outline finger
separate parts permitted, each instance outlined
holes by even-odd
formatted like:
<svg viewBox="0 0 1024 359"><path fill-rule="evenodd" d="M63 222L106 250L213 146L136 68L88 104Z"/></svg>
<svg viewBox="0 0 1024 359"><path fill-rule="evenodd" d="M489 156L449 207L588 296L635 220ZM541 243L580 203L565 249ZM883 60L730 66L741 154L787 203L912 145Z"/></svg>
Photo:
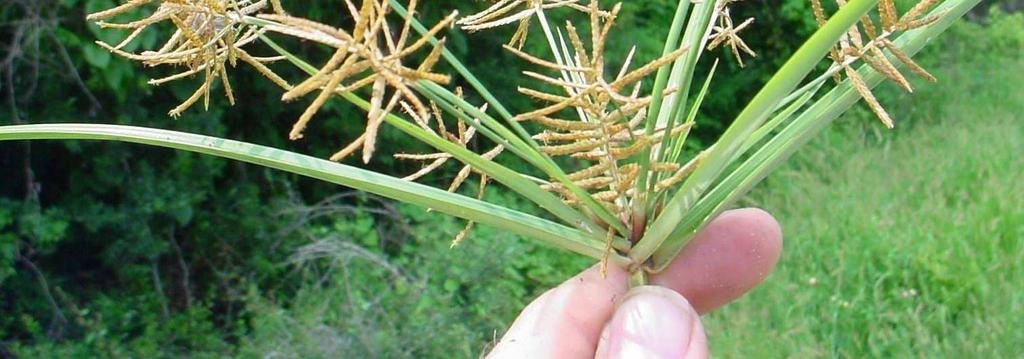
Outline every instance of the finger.
<svg viewBox="0 0 1024 359"><path fill-rule="evenodd" d="M697 312L679 293L667 288L655 286L645 286L632 289L626 294L602 333L597 351L596 358L707 358L708 354L706 337Z"/></svg>
<svg viewBox="0 0 1024 359"><path fill-rule="evenodd" d="M773 269L779 258L782 248L782 236L780 227L773 217L763 210L750 208L724 212L705 227L660 274L652 276L651 283L674 289L686 297L699 313L706 313L741 296L762 281Z"/></svg>
<svg viewBox="0 0 1024 359"><path fill-rule="evenodd" d="M739 210L724 213L709 224L662 274L652 277L652 283L672 288L687 297L699 313L703 313L740 295L761 280L762 275L750 284L750 278L741 274L763 269L766 273L773 266L781 249L781 235L777 225L772 217L759 210ZM537 298L526 307L489 355L493 358L514 357L588 357L592 357L604 324L611 318L617 300L627 291L628 274L621 268L609 266L607 278L602 278L596 265ZM754 268L743 268L743 260L726 267L721 263L731 263L742 256L735 253L744 251L744 245L754 239L765 239L756 251L773 258L772 265L755 264ZM745 239L735 230L744 227L747 233L761 233ZM733 295L728 287L746 288ZM731 270L739 273L714 273L719 270ZM702 256L721 256L728 259L706 258ZM776 243L772 252L769 243ZM706 278L686 278L692 275Z"/></svg>
<svg viewBox="0 0 1024 359"><path fill-rule="evenodd" d="M603 326L610 319L615 306L615 301L627 291L628 276L623 269L611 265L608 269L607 278L602 278L598 267L594 266L542 295L526 307L488 357L493 358L592 358Z"/></svg>

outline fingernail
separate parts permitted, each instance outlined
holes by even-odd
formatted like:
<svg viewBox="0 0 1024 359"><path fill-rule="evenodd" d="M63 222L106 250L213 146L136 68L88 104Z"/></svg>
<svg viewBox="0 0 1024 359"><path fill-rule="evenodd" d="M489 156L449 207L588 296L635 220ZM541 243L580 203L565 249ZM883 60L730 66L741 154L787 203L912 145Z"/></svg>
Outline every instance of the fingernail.
<svg viewBox="0 0 1024 359"><path fill-rule="evenodd" d="M651 286L633 288L624 298L611 319L607 324L602 334L597 353L597 358L691 358L706 352L706 342L697 313L681 295L666 288Z"/></svg>

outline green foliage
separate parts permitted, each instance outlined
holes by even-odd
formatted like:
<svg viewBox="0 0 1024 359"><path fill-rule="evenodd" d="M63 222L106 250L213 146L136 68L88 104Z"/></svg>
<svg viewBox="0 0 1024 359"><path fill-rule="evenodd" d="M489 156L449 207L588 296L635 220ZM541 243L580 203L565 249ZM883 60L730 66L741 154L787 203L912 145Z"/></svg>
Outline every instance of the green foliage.
<svg viewBox="0 0 1024 359"><path fill-rule="evenodd" d="M476 356L530 299L591 263L483 226L462 245L452 251L447 245L464 224L420 209L383 203L370 196L346 194L319 218L298 210L338 192L339 188L218 159L124 144L81 142L0 143L0 356L12 352L24 357L82 357L265 356L332 357L339 352L387 357ZM787 252L781 271L751 297L713 317L708 325L717 353L741 355L779 346L779 354L897 355L919 350L1002 353L1024 340L1011 330L1024 324L1005 313L1021 312L1021 299L1002 283L1019 283L1022 224L1013 178L1021 178L1019 125L995 119L1023 110L1006 106L1024 103L1014 88L992 86L991 77L1024 71L1015 53L1024 45L1023 17L995 13L979 24L962 24L930 54L931 64L943 66L940 86L922 86L912 101L897 97L896 115L917 123L879 140L859 125L832 132L749 201L772 209L787 228ZM179 120L168 120L164 113L190 93L189 83L152 88L145 80L161 75L101 52L91 41L111 35L83 23L83 12L111 5L110 0L14 1L0 5L0 38L13 39L16 27L5 25L26 16L21 3L37 3L42 17L60 20L24 29L40 33L11 64L0 68L4 88L24 91L0 102L0 122L113 122L173 129L234 138L325 157L360 131L362 115L342 101L332 101L319 116L305 142L286 142L286 132L305 104L280 104L280 92L249 73L232 73L236 86L247 90L236 108L215 99L208 112L192 110ZM785 0L777 10L757 2L740 3L733 14L758 18L748 40L760 54L740 76L714 82L698 120L697 141L710 139L780 64L814 27L805 0ZM463 35L451 35L453 51L472 55L474 71L487 73L488 84L516 110L533 106L515 93L522 63L497 51L508 35L499 31L473 35L471 48ZM621 39L637 39L639 60L656 58L673 1L658 1L622 19ZM338 17L335 1L303 2L313 18ZM395 130L383 132L381 152L411 151ZM411 173L415 164L382 159L369 167L387 173ZM517 209L529 206L513 196L491 190L485 200ZM61 48L71 55L73 66L40 58ZM824 216L820 202L851 210L847 218ZM317 243L341 249L319 257L307 256ZM986 119L984 126L957 125L957 119ZM306 59L325 55L310 47L298 46ZM613 51L624 54L631 41L615 41ZM66 322L60 322L46 295L52 295ZM444 183L454 174L437 172L429 179ZM465 13L487 2L459 2ZM728 54L716 52L725 67L736 66ZM38 190L38 201L25 188L29 179ZM811 275L819 279L816 288L805 284ZM873 124L872 120L856 115L848 119ZM975 147L970 141L992 143L990 148ZM71 72L78 72L84 88L79 88ZM907 289L916 289L917 296L902 298ZM92 104L85 90L97 99L101 109Z"/></svg>

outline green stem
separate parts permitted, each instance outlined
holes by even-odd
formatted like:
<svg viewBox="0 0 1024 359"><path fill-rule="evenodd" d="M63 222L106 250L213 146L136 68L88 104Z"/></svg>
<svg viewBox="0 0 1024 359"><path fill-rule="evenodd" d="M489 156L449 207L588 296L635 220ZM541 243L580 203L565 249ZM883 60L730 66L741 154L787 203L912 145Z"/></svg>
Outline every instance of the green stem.
<svg viewBox="0 0 1024 359"><path fill-rule="evenodd" d="M629 287L632 288L648 285L649 282L647 272L643 268L639 268L630 273L629 281Z"/></svg>
<svg viewBox="0 0 1024 359"><path fill-rule="evenodd" d="M684 58L688 58L694 53L701 52L691 47L685 54L676 59L672 65L660 68L656 75L651 102L645 125L645 135L649 137L653 135L657 129L659 120L663 115L664 92L670 82L670 76L675 80L678 72L682 71L685 62ZM648 178L652 152L651 148L644 148L639 155L639 175L633 187L638 199L633 202L633 211L646 211L647 197L642 195L648 192L650 182ZM690 1L682 0L677 7L663 51L662 56L666 56L681 46L689 46L690 41L685 40L680 44L680 38L682 34L683 24L689 9ZM691 17L690 26L686 27L686 39L690 38L690 33L694 31L693 26L695 20ZM707 4L700 4L694 10L695 15ZM669 140L670 136L666 136L665 142ZM676 91L682 91L682 88L677 88ZM669 100L673 98L678 96L672 95ZM665 130L671 133L671 128Z"/></svg>
<svg viewBox="0 0 1024 359"><path fill-rule="evenodd" d="M695 234L710 220L726 209L730 204L743 195L798 149L859 100L861 95L846 80L821 98L743 163L696 204L678 224L667 242L663 243L653 255L651 269L660 272L672 261ZM922 49L927 43L980 2L980 0L948 0L936 8L931 14L938 14L946 11L941 19L926 27L909 31L893 42L907 54L912 56ZM869 87L873 87L882 82L885 77L864 64L859 71Z"/></svg>
<svg viewBox="0 0 1024 359"><path fill-rule="evenodd" d="M842 35L876 4L878 0L853 0L843 7L802 46L783 66L751 101L722 136L702 164L687 180L664 208L662 214L657 218L631 252L630 257L637 263L645 262L668 238L679 224L683 217L718 177L749 135L756 130L786 96L810 73Z"/></svg>

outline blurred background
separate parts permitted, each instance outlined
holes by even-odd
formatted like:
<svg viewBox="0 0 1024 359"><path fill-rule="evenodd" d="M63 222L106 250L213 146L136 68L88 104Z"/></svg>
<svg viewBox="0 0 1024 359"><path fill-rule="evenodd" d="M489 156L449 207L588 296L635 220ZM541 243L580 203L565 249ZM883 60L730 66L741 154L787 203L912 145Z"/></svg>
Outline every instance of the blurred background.
<svg viewBox="0 0 1024 359"><path fill-rule="evenodd" d="M112 142L38 141L0 143L0 357L477 357L501 335L521 308L535 296L593 263L481 225L455 250L448 245L463 224L455 219L333 185L236 162L151 147ZM763 207L781 221L787 246L777 271L747 297L704 318L714 354L725 357L1016 356L1024 343L1024 125L1024 58L1024 1L986 1L917 57L941 81L935 85L916 80L912 96L884 83L877 92L898 123L894 131L885 130L860 104L771 176L738 205ZM0 7L0 125L69 122L141 125L225 137L326 157L362 132L363 113L335 99L317 117L303 142L287 141L287 132L307 102L281 104L279 90L252 71L233 71L237 106L215 96L207 112L196 106L176 121L165 114L195 90L195 80L154 87L145 82L164 73L112 56L92 43L98 38L113 42L125 35L84 23L84 14L113 6L114 0L5 0ZM706 70L716 56L723 61L700 115L691 149L710 142L783 61L815 28L808 0L750 0L735 6L734 17L758 19L744 38L758 53L741 72L731 56L719 50L704 60ZM499 49L512 29L474 34L450 33L450 45L513 110L525 111L533 105L515 93L524 64ZM610 53L623 54L636 44L641 61L655 58L676 1L627 1ZM335 24L346 22L337 0L283 1L294 13ZM424 4L424 18L436 19L453 6L468 14L489 4L483 1L463 0ZM417 148L395 131L383 131L378 153L411 152ZM412 173L417 166L379 155L367 168L395 175ZM485 200L530 211L528 203L494 185ZM151 32L128 49L153 47L168 34ZM320 49L296 41L288 46L313 59L324 56ZM458 168L435 172L426 182L445 186ZM281 66L285 78L299 78Z"/></svg>

